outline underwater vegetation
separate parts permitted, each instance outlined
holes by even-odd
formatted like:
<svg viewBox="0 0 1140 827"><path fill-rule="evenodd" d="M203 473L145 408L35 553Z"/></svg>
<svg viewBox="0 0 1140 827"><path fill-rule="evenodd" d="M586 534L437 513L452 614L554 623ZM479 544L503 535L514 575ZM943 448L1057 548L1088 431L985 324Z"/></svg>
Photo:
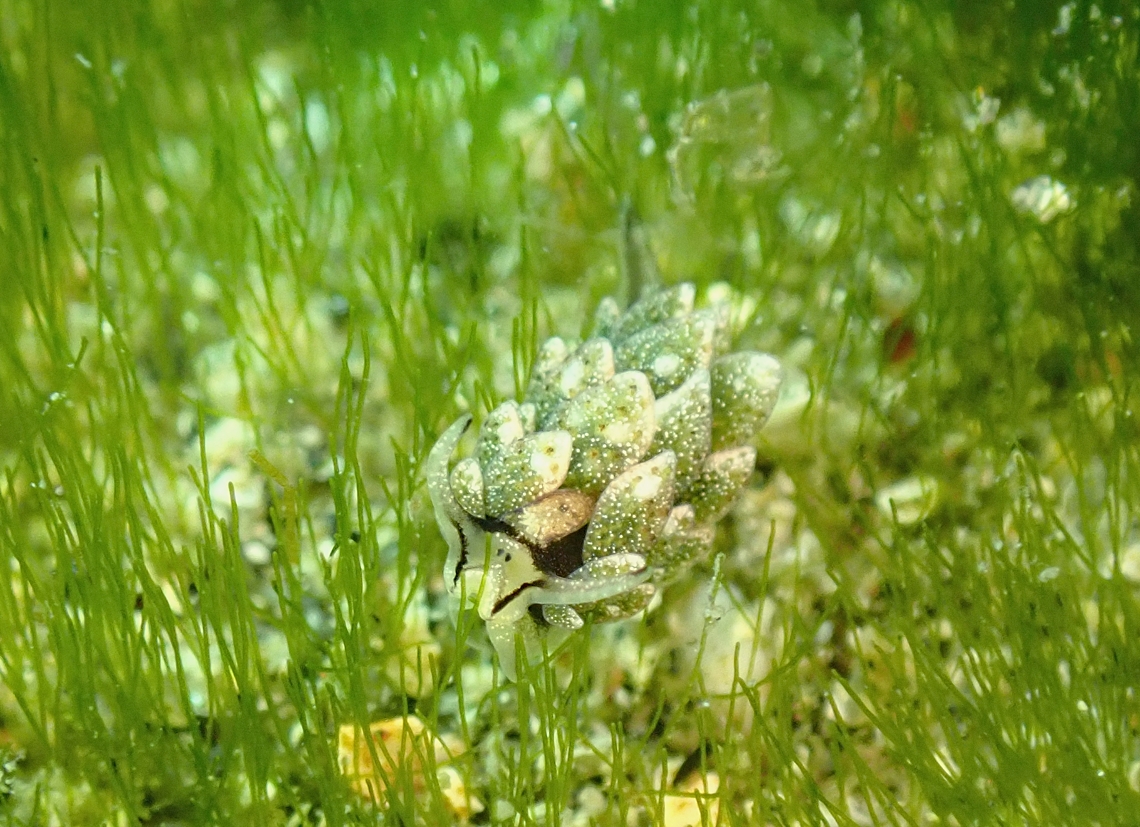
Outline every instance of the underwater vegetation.
<svg viewBox="0 0 1140 827"><path fill-rule="evenodd" d="M79 2L0 0L0 768L0 825L191 825L504 824L538 827L697 825L1133 824L1140 809L1140 343L1140 60L1140 8L1101 0L990 3L737 0L460 3L184 0Z"/></svg>

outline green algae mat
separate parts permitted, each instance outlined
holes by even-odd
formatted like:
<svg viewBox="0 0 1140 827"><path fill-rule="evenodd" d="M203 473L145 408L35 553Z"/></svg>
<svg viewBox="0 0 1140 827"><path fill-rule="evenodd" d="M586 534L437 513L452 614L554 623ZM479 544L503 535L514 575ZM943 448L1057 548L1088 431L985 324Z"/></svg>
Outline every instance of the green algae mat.
<svg viewBox="0 0 1140 827"><path fill-rule="evenodd" d="M0 1L0 825L841 825L1136 824L1140 813L1140 140L1140 13L1132 3L750 2L442 2Z"/></svg>

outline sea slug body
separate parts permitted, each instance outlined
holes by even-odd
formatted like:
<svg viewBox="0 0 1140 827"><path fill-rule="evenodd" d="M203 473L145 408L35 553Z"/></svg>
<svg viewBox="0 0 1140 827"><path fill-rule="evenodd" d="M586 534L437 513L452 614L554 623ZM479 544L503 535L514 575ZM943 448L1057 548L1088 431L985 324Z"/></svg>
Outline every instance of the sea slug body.
<svg viewBox="0 0 1140 827"><path fill-rule="evenodd" d="M623 313L611 299L600 303L592 337L575 347L556 337L541 345L523 401L507 401L488 413L480 427L473 456L450 462L472 420L468 414L450 426L431 449L425 465L427 484L439 526L449 548L444 574L448 588L476 605L507 677L514 679L517 636L530 660L539 660L545 634L580 629L586 620L611 621L632 616L647 606L658 588L710 553L717 522L729 509L755 466L756 450L749 443L771 413L779 391L782 371L775 357L751 351L731 352L730 312L722 305L696 310L694 285L685 283L647 295Z"/></svg>

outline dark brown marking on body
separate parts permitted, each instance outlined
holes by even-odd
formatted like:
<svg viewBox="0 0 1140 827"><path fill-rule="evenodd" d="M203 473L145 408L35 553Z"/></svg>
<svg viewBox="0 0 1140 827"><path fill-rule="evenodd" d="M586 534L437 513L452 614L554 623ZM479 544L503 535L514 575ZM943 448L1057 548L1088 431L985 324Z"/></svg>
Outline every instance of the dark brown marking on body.
<svg viewBox="0 0 1140 827"><path fill-rule="evenodd" d="M460 523L456 521L451 521L456 530L460 540L460 552L452 583L453 587L457 585L461 574L466 566L468 558L468 539Z"/></svg>
<svg viewBox="0 0 1140 827"><path fill-rule="evenodd" d="M495 603L492 610L492 614L497 614L527 589L532 587L543 586L544 580L536 580L522 584L510 593Z"/></svg>
<svg viewBox="0 0 1140 827"><path fill-rule="evenodd" d="M589 524L542 547L532 546L532 550L535 566L545 573L567 578L584 564L583 551L584 541Z"/></svg>
<svg viewBox="0 0 1140 827"><path fill-rule="evenodd" d="M544 546L539 545L522 536L514 527L497 518L474 518L475 522L482 531L502 533L524 546L530 551L535 567L544 573L566 578L584 564L583 551L584 541L589 524L584 525L580 528Z"/></svg>

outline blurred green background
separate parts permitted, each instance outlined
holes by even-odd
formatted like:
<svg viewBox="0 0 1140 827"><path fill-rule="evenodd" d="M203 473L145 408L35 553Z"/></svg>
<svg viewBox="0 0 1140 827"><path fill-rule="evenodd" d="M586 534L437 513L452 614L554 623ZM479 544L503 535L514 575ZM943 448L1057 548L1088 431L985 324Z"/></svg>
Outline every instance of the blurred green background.
<svg viewBox="0 0 1140 827"><path fill-rule="evenodd" d="M0 2L0 566L12 588L0 589L0 822L7 824L457 823L532 824L1131 824L1140 810L1140 443L1136 421L1140 304L1140 11L1133 3L753 2L450 3ZM690 280L748 312L740 344L777 354L789 372L780 407L764 434L755 482L721 531L717 555L642 620L577 635L553 667L515 685L499 682L480 628L452 606L439 578L444 552L417 471L432 440L464 409L480 415L524 385L536 343L548 335L581 336L601 296L624 296L635 256L654 257L666 282ZM452 746L399 761L377 804L355 793L337 758L337 728L415 714Z"/></svg>

